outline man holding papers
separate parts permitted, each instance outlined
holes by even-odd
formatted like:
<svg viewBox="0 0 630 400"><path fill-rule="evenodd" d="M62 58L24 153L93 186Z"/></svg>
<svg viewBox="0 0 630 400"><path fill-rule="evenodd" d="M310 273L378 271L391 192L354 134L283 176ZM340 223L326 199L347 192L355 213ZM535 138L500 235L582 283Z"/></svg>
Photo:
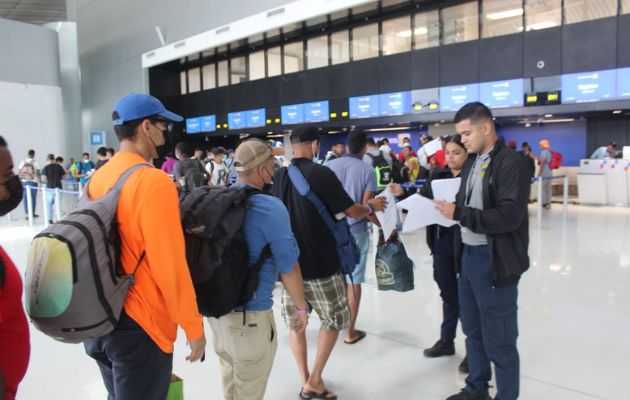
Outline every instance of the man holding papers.
<svg viewBox="0 0 630 400"><path fill-rule="evenodd" d="M488 390L491 377L491 362L495 365L497 388L496 400L513 400L519 397L519 357L517 349L517 311L518 283L521 275L529 268L528 245L529 238L527 209L529 188L529 176L525 159L508 147L497 136L491 112L483 103L475 102L463 106L455 116L456 131L462 136L462 142L470 154L475 154L464 166L461 176L461 186L455 202L436 201L436 206L445 218L457 220L461 227L461 235L455 236L455 253L459 276L459 293L460 317L466 338L467 353L470 372L466 380L466 386L462 392L451 396L446 400L491 400Z"/></svg>

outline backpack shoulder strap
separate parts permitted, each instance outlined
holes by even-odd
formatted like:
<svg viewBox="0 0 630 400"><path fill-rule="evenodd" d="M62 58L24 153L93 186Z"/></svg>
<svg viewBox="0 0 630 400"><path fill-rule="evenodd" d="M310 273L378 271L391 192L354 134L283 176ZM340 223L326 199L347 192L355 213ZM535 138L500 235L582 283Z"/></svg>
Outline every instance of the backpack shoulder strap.
<svg viewBox="0 0 630 400"><path fill-rule="evenodd" d="M370 153L366 153L366 155L370 157L372 160L373 162L377 156L374 155Z"/></svg>
<svg viewBox="0 0 630 400"><path fill-rule="evenodd" d="M311 189L304 176L297 166L291 164L288 168L288 175L293 185L301 196L306 197L313 205L325 223L329 230L332 230L335 226L335 222L330 215L323 202L319 198Z"/></svg>
<svg viewBox="0 0 630 400"><path fill-rule="evenodd" d="M118 197L122 188L128 179L136 170L151 167L151 165L145 163L141 163L133 166L124 171L119 177L112 187L108 190L106 194L114 190L117 190L116 198ZM92 180L90 179L86 184L83 190L84 195L81 198L81 200L91 200L87 198L89 187Z"/></svg>

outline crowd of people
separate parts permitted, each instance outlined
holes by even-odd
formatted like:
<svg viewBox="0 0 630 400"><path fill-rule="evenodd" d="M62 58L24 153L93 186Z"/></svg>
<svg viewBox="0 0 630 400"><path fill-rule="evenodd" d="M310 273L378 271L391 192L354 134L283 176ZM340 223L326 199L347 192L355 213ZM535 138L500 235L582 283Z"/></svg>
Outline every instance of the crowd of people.
<svg viewBox="0 0 630 400"><path fill-rule="evenodd" d="M316 162L321 134L315 127L299 126L290 135L292 158L288 166L279 166L273 147L258 139L245 140L233 151L217 147L208 152L194 150L186 143L179 143L170 155L165 145L171 124L183 120L150 95L134 94L122 98L115 106L112 123L120 145L118 153L99 152L97 164L92 164L87 153L81 162L63 166L63 160L49 155L47 165L40 171L32 151L26 161L33 175L14 175L10 153L4 140L0 140L0 214L18 206L22 195L20 180L36 184L43 177L54 187L74 167L73 178L90 180L86 195L92 200L104 195L127 169L165 157L162 168L141 168L134 171L121 190L117 210L117 227L122 245L120 253L121 275L134 274L135 283L129 290L117 326L108 334L85 341L85 352L96 361L111 399L165 399L170 385L177 326L184 330L191 350L186 359L193 362L204 357L206 337L186 256L186 245L180 214L180 198L200 187L229 185L231 174L237 178L230 188L248 190L250 203L245 212L242 229L249 259L261 261L259 277L253 298L224 315L207 318L212 332L212 346L219 357L224 396L226 400L263 399L278 345L272 293L279 277L282 283L281 310L301 382L299 399L337 399L324 381L325 367L342 331L344 344L355 345L368 335L356 327L370 243L369 225L380 226L374 213L385 210L389 203L379 193L387 187L399 198L409 194L396 182L416 182L420 193L432 199L431 181L461 176L461 187L454 203L435 199L435 207L447 218L459 222L451 228L428 226L427 243L433 256L434 275L443 301L443 320L438 341L423 353L428 357L453 356L456 328L460 320L466 339L466 357L459 369L467 375L465 388L447 400L490 400L488 391L494 363L499 400L514 400L519 396L519 360L517 348L517 302L519 277L529 268L527 203L529 199L531 172L527 158L513 150L498 137L490 110L481 103L468 103L454 116L457 134L444 138L442 149L429 157L421 148L416 153L407 141L398 155L393 152L386 138L377 143L361 130L350 131L346 144L335 144L323 163ZM2 252L0 256L0 291L11 300L2 304L0 326L0 388L8 399L13 399L29 362L28 328L21 303L21 279L10 259ZM336 230L346 227L357 248L355 271L344 277L340 265L347 255L340 253ZM313 311L321 322L314 360L309 363L305 328ZM433 139L422 137L425 144Z"/></svg>

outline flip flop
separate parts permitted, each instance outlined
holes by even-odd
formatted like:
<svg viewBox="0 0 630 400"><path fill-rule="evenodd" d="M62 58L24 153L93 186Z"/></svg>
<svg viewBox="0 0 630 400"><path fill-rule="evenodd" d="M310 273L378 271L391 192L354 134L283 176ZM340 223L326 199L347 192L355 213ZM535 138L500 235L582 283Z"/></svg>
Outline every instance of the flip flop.
<svg viewBox="0 0 630 400"><path fill-rule="evenodd" d="M365 338L366 336L366 332L360 330L356 330L357 335L355 338L351 339L348 338L344 339L344 343L347 344L351 345L356 343Z"/></svg>
<svg viewBox="0 0 630 400"><path fill-rule="evenodd" d="M332 397L327 397L331 394L328 390L324 390L324 391L320 393L310 392L302 390L299 395L300 400L320 399L321 400L337 400L337 396L333 395Z"/></svg>

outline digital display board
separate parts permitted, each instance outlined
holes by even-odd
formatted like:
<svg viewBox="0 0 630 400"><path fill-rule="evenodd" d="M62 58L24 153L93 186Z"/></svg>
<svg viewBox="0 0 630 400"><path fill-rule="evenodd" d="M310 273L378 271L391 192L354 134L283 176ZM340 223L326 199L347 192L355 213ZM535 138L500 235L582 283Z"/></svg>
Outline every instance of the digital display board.
<svg viewBox="0 0 630 400"><path fill-rule="evenodd" d="M561 91L562 103L573 103L594 102L611 99L615 97L615 70L599 71L562 75L562 89Z"/></svg>
<svg viewBox="0 0 630 400"><path fill-rule="evenodd" d="M236 129L242 129L246 127L246 113L244 112L231 112L233 113L228 113L228 125L229 129L233 130Z"/></svg>
<svg viewBox="0 0 630 400"><path fill-rule="evenodd" d="M304 122L318 122L329 121L329 101L321 101L319 102L315 102L307 103L303 104L303 108Z"/></svg>
<svg viewBox="0 0 630 400"><path fill-rule="evenodd" d="M479 83L480 101L491 108L519 107L523 106L524 101L524 83L523 79L517 79L513 80Z"/></svg>
<svg viewBox="0 0 630 400"><path fill-rule="evenodd" d="M249 128L261 127L265 126L266 115L264 107L260 109L246 111L246 126Z"/></svg>
<svg viewBox="0 0 630 400"><path fill-rule="evenodd" d="M349 97L349 108L350 118L365 118L378 117L380 114L379 107L380 109L380 101L378 95L371 96L367 96Z"/></svg>
<svg viewBox="0 0 630 400"><path fill-rule="evenodd" d="M294 105L281 106L281 116L282 124L298 124L304 122L304 104L296 104Z"/></svg>
<svg viewBox="0 0 630 400"><path fill-rule="evenodd" d="M630 68L617 69L617 97L626 98L630 97Z"/></svg>
<svg viewBox="0 0 630 400"><path fill-rule="evenodd" d="M200 118L190 118L186 119L186 130L187 134L199 133L201 130L201 123Z"/></svg>
<svg viewBox="0 0 630 400"><path fill-rule="evenodd" d="M435 112L439 111L439 88L433 88L429 89L412 90L411 94L411 103L412 113L416 114L418 113Z"/></svg>
<svg viewBox="0 0 630 400"><path fill-rule="evenodd" d="M391 116L402 115L411 113L411 92L408 91L404 92L399 92L380 94L379 97L380 115L385 116Z"/></svg>
<svg viewBox="0 0 630 400"><path fill-rule="evenodd" d="M456 111L464 105L470 102L479 101L479 84L469 84L467 85L462 85L443 87L439 88L440 96L440 107L441 111Z"/></svg>
<svg viewBox="0 0 630 400"><path fill-rule="evenodd" d="M215 115L212 115L208 116L200 117L201 131L204 132L208 132L215 131L216 129L216 117Z"/></svg>

